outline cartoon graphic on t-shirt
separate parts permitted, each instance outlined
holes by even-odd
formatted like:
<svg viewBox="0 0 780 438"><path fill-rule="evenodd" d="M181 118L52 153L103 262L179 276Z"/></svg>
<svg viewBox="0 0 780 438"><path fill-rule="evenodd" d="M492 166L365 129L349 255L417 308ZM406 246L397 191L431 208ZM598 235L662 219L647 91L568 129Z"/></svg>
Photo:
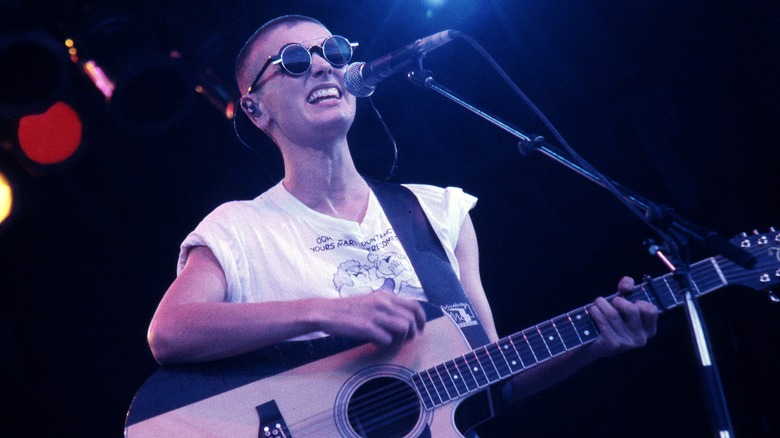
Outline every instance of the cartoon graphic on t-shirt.
<svg viewBox="0 0 780 438"><path fill-rule="evenodd" d="M384 289L391 291L395 294L403 293L408 296L416 298L422 298L424 294L419 280L412 269L410 263L405 255L390 252L386 253L368 253L367 260L370 264L366 265L354 260L348 260L340 264L334 278L334 284L342 297L364 294Z"/></svg>
<svg viewBox="0 0 780 438"><path fill-rule="evenodd" d="M393 292L398 295L403 288L407 287L421 289L421 285L410 264L406 256L390 252L381 254L372 253L368 254L367 258L375 267L381 277L394 279L395 284Z"/></svg>
<svg viewBox="0 0 780 438"><path fill-rule="evenodd" d="M337 271L334 275L333 282L341 297L346 297L370 293L380 289L385 282L385 278L380 278L375 274L375 270L372 266L364 265L358 261L354 260L347 260L339 265Z"/></svg>

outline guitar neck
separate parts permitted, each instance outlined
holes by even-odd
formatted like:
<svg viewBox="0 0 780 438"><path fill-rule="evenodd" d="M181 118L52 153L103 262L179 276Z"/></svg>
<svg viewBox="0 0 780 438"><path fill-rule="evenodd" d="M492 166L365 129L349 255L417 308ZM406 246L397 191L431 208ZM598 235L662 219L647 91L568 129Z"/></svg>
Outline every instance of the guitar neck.
<svg viewBox="0 0 780 438"><path fill-rule="evenodd" d="M552 358L590 343L598 337L598 332L585 306L546 321L476 349L468 353L415 374L412 379L427 410L474 393L489 385L506 379ZM684 302L683 288L671 273L655 279L649 279L621 296L633 302L644 300L650 302L663 311L676 307ZM717 256L697 262L690 267L691 279L691 292L697 297L727 285L727 275L722 270Z"/></svg>

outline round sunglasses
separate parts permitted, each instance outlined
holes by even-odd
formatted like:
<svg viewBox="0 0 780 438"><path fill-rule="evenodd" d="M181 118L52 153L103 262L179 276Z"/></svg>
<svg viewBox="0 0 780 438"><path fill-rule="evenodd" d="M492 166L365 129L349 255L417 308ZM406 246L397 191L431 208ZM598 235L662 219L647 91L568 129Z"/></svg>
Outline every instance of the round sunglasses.
<svg viewBox="0 0 780 438"><path fill-rule="evenodd" d="M334 67L341 67L347 64L352 57L354 47L358 46L358 43L353 43L341 36L335 35L324 39L322 44L312 46L308 49L299 43L290 43L283 46L278 55L269 57L254 79L251 86L247 90L248 95L259 88L258 83L263 74L270 65L280 65L285 72L294 76L301 76L310 69L312 62L312 52L318 53Z"/></svg>

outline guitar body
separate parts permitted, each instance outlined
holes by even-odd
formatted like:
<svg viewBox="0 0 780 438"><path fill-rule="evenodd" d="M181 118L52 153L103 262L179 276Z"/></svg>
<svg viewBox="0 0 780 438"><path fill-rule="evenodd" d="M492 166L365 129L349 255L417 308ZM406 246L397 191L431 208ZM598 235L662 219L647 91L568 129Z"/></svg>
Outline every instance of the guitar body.
<svg viewBox="0 0 780 438"><path fill-rule="evenodd" d="M438 309L428 306L429 319L423 334L394 351L380 349L371 344L358 345L333 354L326 347L320 351L286 352L283 360L263 363L262 355L217 362L203 366L161 368L140 388L129 410L125 435L130 438L183 436L192 437L241 437L270 436L281 437L434 436L462 436L455 424L455 410L463 400L456 400L430 411L424 408L411 382L412 374L472 350L456 325ZM308 358L291 360L307 362L285 369L284 362L301 353Z"/></svg>

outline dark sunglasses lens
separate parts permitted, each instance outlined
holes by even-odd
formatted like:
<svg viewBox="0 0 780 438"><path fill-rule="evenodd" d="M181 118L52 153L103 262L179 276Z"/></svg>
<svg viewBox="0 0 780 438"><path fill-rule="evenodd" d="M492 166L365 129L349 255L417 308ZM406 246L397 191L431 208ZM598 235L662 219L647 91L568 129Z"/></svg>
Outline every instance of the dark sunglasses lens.
<svg viewBox="0 0 780 438"><path fill-rule="evenodd" d="M325 59L334 66L342 66L348 63L352 56L352 47L349 43L349 41L342 37L338 36L334 36L325 40L322 47Z"/></svg>
<svg viewBox="0 0 780 438"><path fill-rule="evenodd" d="M309 68L311 64L311 57L307 49L302 46L296 44L288 46L281 53L282 65L288 72L295 75L299 75L305 73Z"/></svg>

